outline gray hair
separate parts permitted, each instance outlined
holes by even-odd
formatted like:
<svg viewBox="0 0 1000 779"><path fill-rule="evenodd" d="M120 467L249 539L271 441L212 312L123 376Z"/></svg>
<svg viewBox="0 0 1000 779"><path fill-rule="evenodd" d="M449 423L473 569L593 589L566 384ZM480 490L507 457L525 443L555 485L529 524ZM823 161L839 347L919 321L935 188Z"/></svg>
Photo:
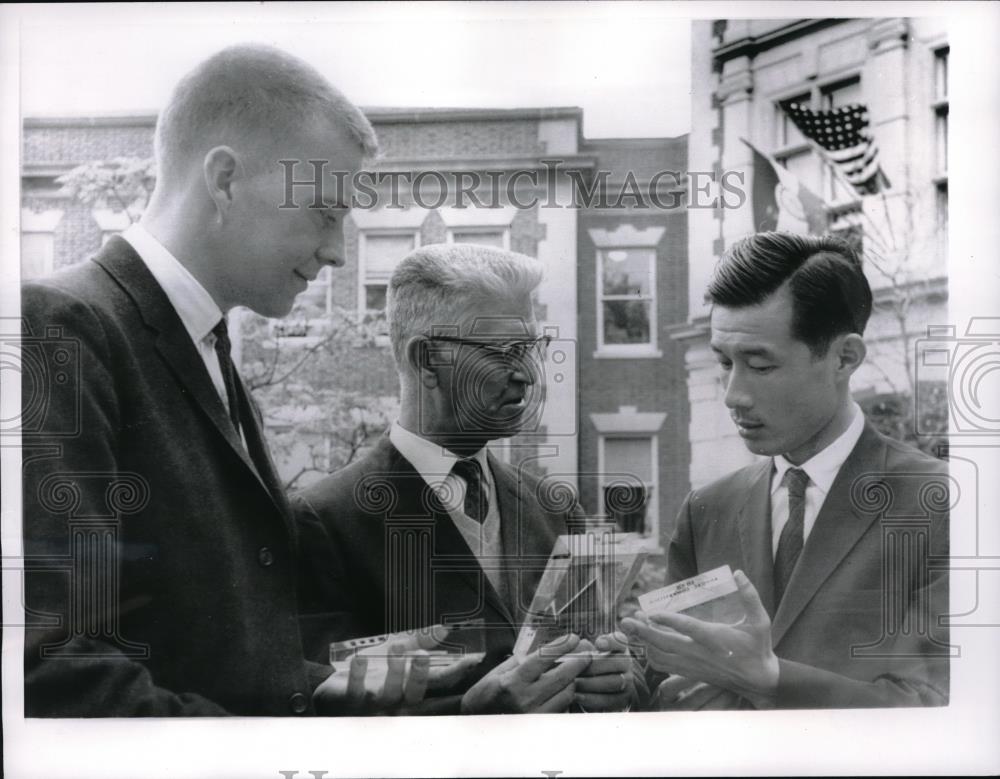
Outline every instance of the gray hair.
<svg viewBox="0 0 1000 779"><path fill-rule="evenodd" d="M251 139L271 145L301 130L303 123L313 118L325 118L346 129L368 157L375 157L379 149L375 133L366 116L311 65L274 47L258 44L241 44L224 49L201 63L180 80L157 121L154 143L159 178L169 180L198 154L203 154L216 145L232 145Z"/></svg>
<svg viewBox="0 0 1000 779"><path fill-rule="evenodd" d="M530 307L531 295L543 278L543 266L538 260L526 255L488 246L469 244L433 244L416 249L403 259L390 278L387 294L387 315L394 356L398 365L403 365L403 353L407 340L416 334L429 334L435 326L462 327L483 304L501 301L519 304L525 301Z"/></svg>

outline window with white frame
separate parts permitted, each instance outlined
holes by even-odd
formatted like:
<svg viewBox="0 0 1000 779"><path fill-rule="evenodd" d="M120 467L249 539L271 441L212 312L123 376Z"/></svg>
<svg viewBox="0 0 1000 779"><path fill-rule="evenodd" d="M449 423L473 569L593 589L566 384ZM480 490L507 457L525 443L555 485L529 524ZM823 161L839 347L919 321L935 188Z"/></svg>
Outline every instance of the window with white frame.
<svg viewBox="0 0 1000 779"><path fill-rule="evenodd" d="M602 507L606 515L624 532L635 532L645 535L655 532L657 523L657 447L656 436L615 436L606 435L600 437L601 483Z"/></svg>
<svg viewBox="0 0 1000 779"><path fill-rule="evenodd" d="M51 210L43 212L33 212L28 209L23 209L21 217L21 281L47 276L54 270L55 242L55 230L63 215L62 210Z"/></svg>
<svg viewBox="0 0 1000 779"><path fill-rule="evenodd" d="M656 295L656 253L654 248L610 248L598 250L598 350L655 349Z"/></svg>
<svg viewBox="0 0 1000 779"><path fill-rule="evenodd" d="M470 243L490 246L510 250L511 226L517 211L512 205L498 208L461 208L449 206L436 209L446 228L446 243Z"/></svg>
<svg viewBox="0 0 1000 779"><path fill-rule="evenodd" d="M403 258L419 245L419 230L378 230L361 232L359 238L360 273L359 278L358 307L359 317L364 321L370 321L385 313L388 282L394 269ZM383 318L376 336L379 345L388 345L388 328Z"/></svg>
<svg viewBox="0 0 1000 779"><path fill-rule="evenodd" d="M490 227L477 228L473 227L448 229L448 243L467 243L491 246L504 249L509 249L509 230L504 228Z"/></svg>

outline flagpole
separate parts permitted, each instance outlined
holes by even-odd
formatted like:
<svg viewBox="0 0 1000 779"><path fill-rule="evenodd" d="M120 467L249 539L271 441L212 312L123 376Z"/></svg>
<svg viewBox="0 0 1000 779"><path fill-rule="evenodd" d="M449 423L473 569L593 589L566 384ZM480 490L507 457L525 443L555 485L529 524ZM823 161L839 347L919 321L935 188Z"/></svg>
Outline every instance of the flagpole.
<svg viewBox="0 0 1000 779"><path fill-rule="evenodd" d="M833 174L850 193L856 193L854 185L850 183L837 167L835 163L830 159L823 148L817 143L810 138L805 137L806 141L815 152L819 155L821 160L832 170ZM862 203L859 209L862 217L868 221L882 246L885 249L889 249L885 235L874 221L865 211ZM893 237L892 249L895 250L895 241Z"/></svg>
<svg viewBox="0 0 1000 779"><path fill-rule="evenodd" d="M885 214L888 227L893 243L893 248L898 250L898 246L897 246L890 212L887 205L887 200L884 188L880 193L883 204L883 209Z"/></svg>

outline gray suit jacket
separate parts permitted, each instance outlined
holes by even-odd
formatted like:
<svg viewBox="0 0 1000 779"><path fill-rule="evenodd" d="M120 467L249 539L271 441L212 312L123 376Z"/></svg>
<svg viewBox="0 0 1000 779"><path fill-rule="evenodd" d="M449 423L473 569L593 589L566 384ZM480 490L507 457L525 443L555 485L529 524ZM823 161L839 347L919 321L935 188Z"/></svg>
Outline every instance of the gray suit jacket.
<svg viewBox="0 0 1000 779"><path fill-rule="evenodd" d="M771 617L773 646L780 663L778 706L790 708L943 705L948 701L949 649L947 642L948 584L947 580L949 484L946 464L885 437L866 425L860 440L841 469L821 509L778 608L774 607L770 496L771 460L751 465L691 493L683 504L668 554L668 580L672 583L725 564L746 572Z"/></svg>

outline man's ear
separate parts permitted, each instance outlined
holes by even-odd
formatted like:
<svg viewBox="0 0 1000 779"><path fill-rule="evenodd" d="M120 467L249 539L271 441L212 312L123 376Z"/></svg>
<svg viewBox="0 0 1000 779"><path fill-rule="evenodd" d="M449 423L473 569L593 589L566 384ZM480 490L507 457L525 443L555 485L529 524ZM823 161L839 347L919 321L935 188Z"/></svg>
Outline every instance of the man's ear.
<svg viewBox="0 0 1000 779"><path fill-rule="evenodd" d="M219 221L227 214L232 204L233 195L232 190L233 182L240 174L243 169L235 151L227 146L218 146L211 149L206 155L203 162L203 172L206 189L209 196L215 204Z"/></svg>
<svg viewBox="0 0 1000 779"><path fill-rule="evenodd" d="M420 384L426 388L431 389L438 386L438 367L433 364L430 341L422 336L417 335L411 337L406 343L404 349L404 359L410 371L417 379Z"/></svg>
<svg viewBox="0 0 1000 779"><path fill-rule="evenodd" d="M843 374L844 378L849 378L862 365L867 353L867 347L862 337L854 332L837 338L833 345L837 360L837 372Z"/></svg>

